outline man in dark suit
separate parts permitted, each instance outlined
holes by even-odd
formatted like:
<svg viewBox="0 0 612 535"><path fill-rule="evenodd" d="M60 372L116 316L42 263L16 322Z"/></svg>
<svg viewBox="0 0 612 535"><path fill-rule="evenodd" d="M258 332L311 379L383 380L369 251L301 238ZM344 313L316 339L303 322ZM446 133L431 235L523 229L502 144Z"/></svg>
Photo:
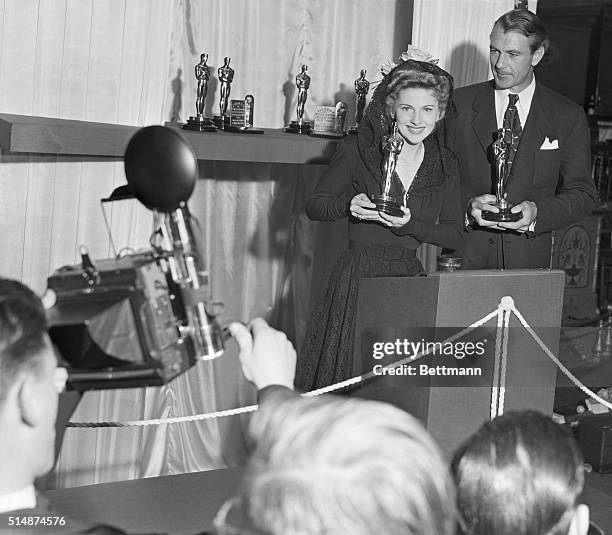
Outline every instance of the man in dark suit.
<svg viewBox="0 0 612 535"><path fill-rule="evenodd" d="M542 59L549 45L544 26L537 16L525 9L507 12L495 22L490 37L490 62L494 80L458 89L455 98L458 113L457 134L457 150L464 205L466 209L466 226L463 255L465 269L528 268L549 268L551 259L552 231L562 228L587 216L592 210L595 193L590 171L590 147L586 116L577 104L536 82L533 69ZM494 206L495 162L492 145L502 127L510 127L519 139L506 187L507 200L514 205L512 212L523 214L516 222L497 222L483 219L483 211L498 212L498 208Z"/></svg>
<svg viewBox="0 0 612 535"><path fill-rule="evenodd" d="M107 526L91 525L66 517L59 512L49 511L46 507L46 499L35 491L34 480L49 471L54 463L55 426L58 407L58 393L63 390L67 377L66 369L58 367L53 347L48 336L44 310L40 299L30 290L19 282L0 278L0 533L8 530L20 533L73 533L118 534L123 532Z"/></svg>

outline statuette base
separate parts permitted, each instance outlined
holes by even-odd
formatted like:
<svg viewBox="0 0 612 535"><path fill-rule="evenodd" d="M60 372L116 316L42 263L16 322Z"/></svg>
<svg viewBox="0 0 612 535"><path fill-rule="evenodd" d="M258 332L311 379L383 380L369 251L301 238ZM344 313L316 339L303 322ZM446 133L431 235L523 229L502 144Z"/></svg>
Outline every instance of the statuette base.
<svg viewBox="0 0 612 535"><path fill-rule="evenodd" d="M378 211L392 216L401 217L405 214L404 213L395 198L390 196L384 195L371 195L371 201L375 204Z"/></svg>
<svg viewBox="0 0 612 535"><path fill-rule="evenodd" d="M482 218L487 221L496 222L515 222L519 220L523 217L523 212L512 213L511 210L512 206L501 207L498 213L482 210Z"/></svg>
<svg viewBox="0 0 612 535"><path fill-rule="evenodd" d="M184 129L203 132L216 132L217 128L211 119L201 116L191 116L186 123L182 125L183 130Z"/></svg>
<svg viewBox="0 0 612 535"><path fill-rule="evenodd" d="M312 129L312 124L310 121L294 120L285 128L285 132L299 134L303 134L307 135L311 133Z"/></svg>

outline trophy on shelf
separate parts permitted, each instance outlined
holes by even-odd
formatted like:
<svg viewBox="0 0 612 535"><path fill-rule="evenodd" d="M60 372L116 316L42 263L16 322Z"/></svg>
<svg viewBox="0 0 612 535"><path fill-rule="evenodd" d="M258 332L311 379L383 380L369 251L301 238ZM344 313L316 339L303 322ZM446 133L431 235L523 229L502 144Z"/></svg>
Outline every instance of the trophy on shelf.
<svg viewBox="0 0 612 535"><path fill-rule="evenodd" d="M369 91L370 83L365 77L366 73L366 69L362 69L359 78L355 80L354 84L356 95L356 104L355 125L349 129L349 134L356 134L359 124L362 120L366 102L366 97Z"/></svg>
<svg viewBox="0 0 612 535"><path fill-rule="evenodd" d="M495 205L499 210L499 212L482 211L482 218L488 221L503 222L515 222L522 218L522 212L513 213L511 210L513 206L506 198L506 185L511 172L514 155L518 146L519 138L510 128L502 129L498 131L497 139L493 143L492 148L495 159L496 185L495 190L496 200Z"/></svg>
<svg viewBox="0 0 612 535"><path fill-rule="evenodd" d="M221 129L225 129L230 123L230 119L226 114L228 106L230 92L231 90L231 82L233 81L234 73L234 69L230 67L231 58L225 56L223 65L218 70L218 76L220 83L220 97L219 106L220 112L219 116L215 116L213 120L216 126Z"/></svg>
<svg viewBox="0 0 612 535"><path fill-rule="evenodd" d="M197 80L196 116L190 116L186 124L182 125L182 128L192 130L203 132L214 132L218 130L211 119L204 116L204 110L208 87L208 83L210 76L209 68L207 64L208 58L208 53L203 53L200 57L200 62L195 67L195 76Z"/></svg>
<svg viewBox="0 0 612 535"><path fill-rule="evenodd" d="M296 77L296 85L298 88L297 111L297 120L291 121L290 125L285 128L285 131L290 133L307 134L311 133L312 126L311 122L303 119L305 105L311 80L310 76L307 73L308 65L302 65L300 73Z"/></svg>
<svg viewBox="0 0 612 535"><path fill-rule="evenodd" d="M223 127L225 131L241 133L256 134L263 134L264 130L253 127L254 117L254 96L249 94L243 100L233 99L230 102L230 125Z"/></svg>
<svg viewBox="0 0 612 535"><path fill-rule="evenodd" d="M404 214L400 207L401 204L398 199L390 194L392 183L392 178L397 164L398 156L402 149L404 141L398 131L397 124L394 122L393 134L384 136L382 144L385 155L383 162L383 174L382 195L372 195L370 200L375 204L378 211L394 216L403 216Z"/></svg>

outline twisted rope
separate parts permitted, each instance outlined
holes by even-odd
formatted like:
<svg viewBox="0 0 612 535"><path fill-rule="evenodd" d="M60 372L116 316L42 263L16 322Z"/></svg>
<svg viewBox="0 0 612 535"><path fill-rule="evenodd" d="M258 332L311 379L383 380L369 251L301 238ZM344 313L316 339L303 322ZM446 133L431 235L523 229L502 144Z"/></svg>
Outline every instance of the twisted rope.
<svg viewBox="0 0 612 535"><path fill-rule="evenodd" d="M515 314L518 320L543 351L554 363L580 390L593 399L612 410L612 403L602 398L587 387L566 368L544 343L515 306L512 298L505 296L500 302L498 308L464 329L444 340L442 344L451 343L484 324L494 317L498 317L495 347L495 365L492 401L491 402L491 418L503 413L505 397L505 380L507 364L507 356L509 321L511 313ZM69 422L66 427L81 428L138 427L154 425L162 425L198 421L237 415L254 412L258 409L258 405L252 405L239 408L187 416L118 422L109 421L105 422ZM373 371L351 378L341 382L302 394L303 397L310 397L339 391L377 376ZM427 351L423 351L414 356L406 357L383 367L383 369L397 368L407 363L416 361L426 356L432 352L433 348Z"/></svg>

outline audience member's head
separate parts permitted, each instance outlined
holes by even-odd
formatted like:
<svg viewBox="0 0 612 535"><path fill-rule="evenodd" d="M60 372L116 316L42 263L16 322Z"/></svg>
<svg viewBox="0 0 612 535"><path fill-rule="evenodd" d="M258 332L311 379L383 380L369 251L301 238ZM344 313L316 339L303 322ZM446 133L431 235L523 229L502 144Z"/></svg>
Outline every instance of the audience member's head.
<svg viewBox="0 0 612 535"><path fill-rule="evenodd" d="M469 535L582 535L588 531L589 517L588 506L577 503L584 484L583 460L576 441L570 432L552 421L549 417L533 411L506 413L484 425L459 448L452 463L452 469L456 484L458 510L462 534Z"/></svg>
<svg viewBox="0 0 612 535"><path fill-rule="evenodd" d="M48 336L44 311L40 299L23 284L12 280L0 279L0 461L2 465L0 483L0 493L18 489L32 483L34 479L51 469L54 458L55 425L58 401L58 393L65 386L66 370L58 368L54 350Z"/></svg>
<svg viewBox="0 0 612 535"><path fill-rule="evenodd" d="M448 469L436 445L419 422L408 414L390 405L378 402L330 397L302 399L296 397L283 402L273 410L260 412L254 418L251 430L257 446L250 460L245 486L236 507L248 521L250 532L274 535L346 535L362 535L379 533L403 535L444 535L453 533L455 524L454 490ZM229 513L228 524L236 517Z"/></svg>

